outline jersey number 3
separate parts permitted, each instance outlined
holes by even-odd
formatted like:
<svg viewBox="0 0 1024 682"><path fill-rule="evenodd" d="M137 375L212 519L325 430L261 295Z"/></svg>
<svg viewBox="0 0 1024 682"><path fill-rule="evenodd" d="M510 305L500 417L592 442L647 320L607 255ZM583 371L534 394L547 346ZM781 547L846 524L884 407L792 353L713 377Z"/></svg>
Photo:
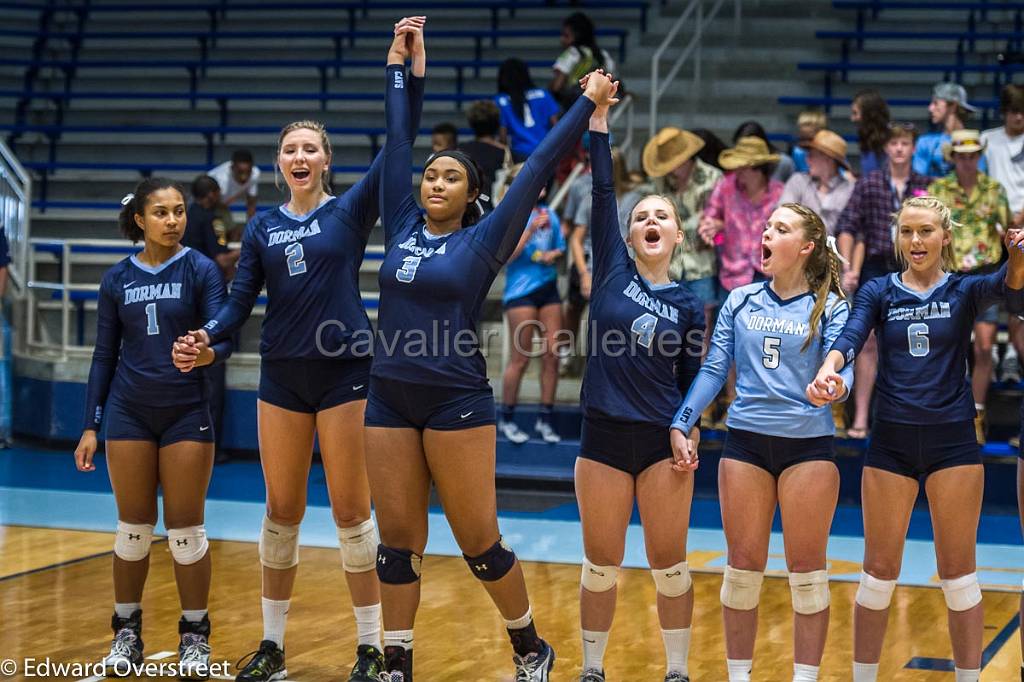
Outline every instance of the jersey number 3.
<svg viewBox="0 0 1024 682"><path fill-rule="evenodd" d="M406 256L403 260L402 267L396 271L396 278L403 283L411 283L414 279L418 268L423 257L417 256Z"/></svg>
<svg viewBox="0 0 1024 682"><path fill-rule="evenodd" d="M928 325L924 323L914 323L907 326L909 352L912 357L923 357L927 356L930 350L929 329Z"/></svg>
<svg viewBox="0 0 1024 682"><path fill-rule="evenodd" d="M306 273L307 269L304 259L304 251L301 243L296 242L289 245L284 251L287 257L287 261L289 276L293 276Z"/></svg>

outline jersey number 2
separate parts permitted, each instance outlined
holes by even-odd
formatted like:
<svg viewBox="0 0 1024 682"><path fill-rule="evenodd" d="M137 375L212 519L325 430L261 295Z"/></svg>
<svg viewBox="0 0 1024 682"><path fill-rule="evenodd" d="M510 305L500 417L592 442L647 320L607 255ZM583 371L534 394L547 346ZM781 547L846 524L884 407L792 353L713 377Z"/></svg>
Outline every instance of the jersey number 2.
<svg viewBox="0 0 1024 682"><path fill-rule="evenodd" d="M307 269L304 259L304 251L301 243L296 242L289 245L284 251L287 257L287 261L289 276L293 276L305 273Z"/></svg>
<svg viewBox="0 0 1024 682"><path fill-rule="evenodd" d="M406 256L403 260L402 267L396 271L396 277L400 282L407 283L411 283L414 279L418 268L423 257L417 256Z"/></svg>
<svg viewBox="0 0 1024 682"><path fill-rule="evenodd" d="M765 337L763 343L763 359L762 357L763 366L768 369L775 369L779 367L780 363L780 354L779 347L781 343L781 338L775 337Z"/></svg>
<svg viewBox="0 0 1024 682"><path fill-rule="evenodd" d="M923 357L927 356L930 350L929 329L928 325L924 323L915 323L908 325L907 330L909 351L912 357Z"/></svg>
<svg viewBox="0 0 1024 682"><path fill-rule="evenodd" d="M150 303L145 306L145 311L147 319L147 335L159 335L159 327L157 317L157 304L155 303Z"/></svg>

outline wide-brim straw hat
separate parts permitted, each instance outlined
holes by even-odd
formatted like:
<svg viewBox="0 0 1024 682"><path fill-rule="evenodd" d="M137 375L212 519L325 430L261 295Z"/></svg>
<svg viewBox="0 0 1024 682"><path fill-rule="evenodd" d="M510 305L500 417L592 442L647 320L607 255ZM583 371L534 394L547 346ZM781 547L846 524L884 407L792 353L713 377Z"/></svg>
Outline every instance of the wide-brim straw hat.
<svg viewBox="0 0 1024 682"><path fill-rule="evenodd" d="M667 127L662 129L652 138L646 144L643 151L642 162L645 173L652 178L663 177L674 170L697 154L705 145L704 139L686 130L673 127Z"/></svg>
<svg viewBox="0 0 1024 682"><path fill-rule="evenodd" d="M722 151L719 156L719 163L724 170L733 170L741 168L777 163L780 158L779 154L772 152L765 141L759 137L747 136L739 139L732 148Z"/></svg>
<svg viewBox="0 0 1024 682"><path fill-rule="evenodd" d="M800 144L800 146L806 149L814 149L834 160L841 166L849 170L850 165L847 159L847 143L840 135L832 131L823 129L817 132L811 140Z"/></svg>
<svg viewBox="0 0 1024 682"><path fill-rule="evenodd" d="M944 143L942 147L944 156L947 161L951 163L953 154L960 153L965 153L982 152L986 149L987 143L981 140L980 131L971 129L962 129L953 132L951 135L951 142Z"/></svg>

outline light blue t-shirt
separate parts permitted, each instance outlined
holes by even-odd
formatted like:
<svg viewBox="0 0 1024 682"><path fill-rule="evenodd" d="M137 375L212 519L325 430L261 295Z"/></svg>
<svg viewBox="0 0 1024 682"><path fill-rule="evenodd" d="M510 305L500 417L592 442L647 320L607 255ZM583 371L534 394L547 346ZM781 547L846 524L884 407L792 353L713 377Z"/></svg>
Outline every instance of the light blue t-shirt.
<svg viewBox="0 0 1024 682"><path fill-rule="evenodd" d="M676 416L673 427L688 433L700 420L702 412L724 386L731 366L736 362L737 396L728 411L727 424L729 428L788 438L806 438L834 435L834 423L829 406L814 407L805 396L806 386L814 379L827 353L844 328L850 309L847 302L829 293L819 331L806 351L801 350L807 337L810 316L816 300L815 294L808 292L784 301L772 290L769 282L758 282L733 289L720 311L706 359ZM852 363L840 372L849 392L853 383Z"/></svg>
<svg viewBox="0 0 1024 682"><path fill-rule="evenodd" d="M951 142L951 136L944 132L934 132L922 135L917 141L912 161L912 169L916 173L934 178L943 177L953 171L953 164L945 160L942 146ZM979 170L987 173L987 164L983 155L979 162Z"/></svg>
<svg viewBox="0 0 1024 682"><path fill-rule="evenodd" d="M545 264L534 260L535 254L546 251L560 250L564 253L566 249L566 244L557 215L546 206L540 205L531 212L527 228L542 211L546 211L550 222L546 227L536 230L517 258L509 262L506 268L506 279L503 303L528 295L557 278L557 267L553 264Z"/></svg>

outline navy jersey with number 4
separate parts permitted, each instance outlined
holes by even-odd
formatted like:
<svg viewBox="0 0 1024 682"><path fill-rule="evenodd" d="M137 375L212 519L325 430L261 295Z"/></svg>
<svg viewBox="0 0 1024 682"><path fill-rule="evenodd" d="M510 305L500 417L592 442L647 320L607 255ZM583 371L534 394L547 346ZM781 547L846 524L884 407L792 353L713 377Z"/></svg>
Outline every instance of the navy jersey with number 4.
<svg viewBox="0 0 1024 682"><path fill-rule="evenodd" d="M590 305L590 332L588 336L588 359L581 391L581 405L586 415L628 421L653 423L669 427L682 397L700 366L705 321L702 302L683 284L651 285L640 275L621 237L614 187L608 134L590 131L593 190L591 233L593 253L593 288Z"/></svg>
<svg viewBox="0 0 1024 682"><path fill-rule="evenodd" d="M923 293L906 287L898 273L872 279L858 290L848 325L832 347L850 362L860 350L872 330L876 331L879 347L875 408L877 418L893 422L919 425L970 420L976 415L967 366L974 320L980 310L1007 294L1004 282L1006 270L1005 265L995 273L984 275L945 274L937 284Z"/></svg>
<svg viewBox="0 0 1024 682"><path fill-rule="evenodd" d="M261 331L260 352L264 359L347 359L372 356L372 330L359 292L358 277L369 235L378 218L378 193L380 189L383 152L378 154L366 175L343 195L326 197L321 205L306 215L295 215L282 206L259 213L248 223L243 238L237 273L233 280L227 304L204 325L213 342L230 337L248 318L264 285L267 289L267 305ZM411 132L417 128L421 109L424 79L412 77L406 106L413 111L407 123Z"/></svg>
<svg viewBox="0 0 1024 682"><path fill-rule="evenodd" d="M484 300L499 269L508 260L517 245L540 192L559 161L581 135L595 106L591 100L582 96L531 155L500 204L475 225L441 236L430 235L411 191L412 144L408 103L404 91L406 80L403 66L387 67L387 138L381 199L381 218L385 230L386 254L379 273L380 305L372 375L411 383L466 388L487 387L486 367L477 335L479 317Z"/></svg>
<svg viewBox="0 0 1024 682"><path fill-rule="evenodd" d="M225 300L225 292L221 273L217 265L195 250L184 247L160 266L151 267L142 263L134 255L119 262L104 275L100 287L97 308L97 337L89 376L84 429L98 429L102 421L103 409L109 394L115 393L127 402L150 407L169 407L190 404L206 400L203 371L198 369L184 374L174 367L171 358L172 345L178 337L210 317ZM230 355L231 345L229 341L213 345L216 363L222 362Z"/></svg>

